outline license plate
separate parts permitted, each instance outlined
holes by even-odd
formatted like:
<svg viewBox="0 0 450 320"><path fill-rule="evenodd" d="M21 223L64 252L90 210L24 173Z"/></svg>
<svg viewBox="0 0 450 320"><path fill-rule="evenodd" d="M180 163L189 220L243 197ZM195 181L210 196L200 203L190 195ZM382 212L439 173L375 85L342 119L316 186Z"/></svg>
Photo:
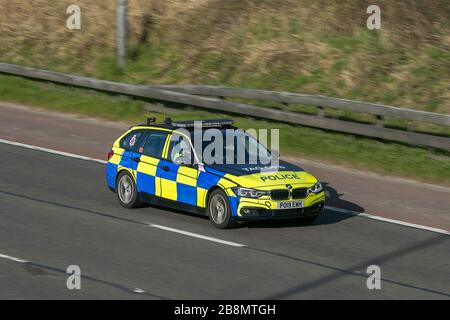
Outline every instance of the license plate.
<svg viewBox="0 0 450 320"><path fill-rule="evenodd" d="M292 209L303 208L304 206L304 202L302 201L292 201L290 202L279 202L278 205L278 209Z"/></svg>

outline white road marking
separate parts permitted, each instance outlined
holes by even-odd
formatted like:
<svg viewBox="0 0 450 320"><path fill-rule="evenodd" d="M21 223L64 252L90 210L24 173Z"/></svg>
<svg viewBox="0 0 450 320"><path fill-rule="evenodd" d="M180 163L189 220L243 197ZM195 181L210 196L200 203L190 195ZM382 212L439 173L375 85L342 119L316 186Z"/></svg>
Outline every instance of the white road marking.
<svg viewBox="0 0 450 320"><path fill-rule="evenodd" d="M22 263L26 263L29 262L18 258L6 255L0 254L0 258L3 259L4 259L16 262Z"/></svg>
<svg viewBox="0 0 450 320"><path fill-rule="evenodd" d="M324 207L326 208L335 211L341 212L371 219L390 223L409 227L439 233L447 235L450 235L450 232L446 230L417 224L402 221L394 219L363 213L360 213L343 209L327 206Z"/></svg>
<svg viewBox="0 0 450 320"><path fill-rule="evenodd" d="M164 226L150 223L147 224L151 227L153 227L158 228L163 230L177 233L197 238L205 240L223 244L236 247L245 247L245 245L220 239L212 237L200 235L195 233L182 230Z"/></svg>
<svg viewBox="0 0 450 320"><path fill-rule="evenodd" d="M141 294L146 293L145 290L138 288L133 289L133 292L136 293Z"/></svg>
<svg viewBox="0 0 450 320"><path fill-rule="evenodd" d="M11 141L2 139L0 139L0 143L2 143L34 150L40 151L67 157L79 159L83 160L96 162L100 163L105 164L108 162L103 160L88 157L70 153L56 150L52 149L35 146Z"/></svg>
<svg viewBox="0 0 450 320"><path fill-rule="evenodd" d="M360 213L343 209L332 207L326 206L325 208L350 214L371 219L409 227L438 233L448 235L450 235L450 231L442 229L435 228L422 225L410 223L398 220L368 214L364 213ZM107 161L102 160L83 156L79 155L46 148L11 141L2 139L0 139L0 143L2 143L25 148L49 153L83 160L106 164ZM153 225L149 224L149 225L163 229L163 228L172 229L167 231L174 231L172 232L184 233L185 231L170 228L162 226ZM197 237L210 238L205 236L197 235ZM241 247L245 245L238 244L234 244ZM218 243L219 242L224 240L216 239ZM197 234L191 234L192 236Z"/></svg>

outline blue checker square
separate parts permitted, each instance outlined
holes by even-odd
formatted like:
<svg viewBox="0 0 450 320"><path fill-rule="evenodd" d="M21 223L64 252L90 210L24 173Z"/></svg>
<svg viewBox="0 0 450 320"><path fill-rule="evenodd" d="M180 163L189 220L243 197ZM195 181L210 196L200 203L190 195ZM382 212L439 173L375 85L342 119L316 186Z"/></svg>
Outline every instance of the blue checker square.
<svg viewBox="0 0 450 320"><path fill-rule="evenodd" d="M200 188L206 189L207 190L212 186L217 185L217 184L221 178L221 177L216 175L201 171L198 178L197 186Z"/></svg>
<svg viewBox="0 0 450 320"><path fill-rule="evenodd" d="M138 162L133 160L134 159L130 159L130 169L135 170L137 170L138 164ZM132 154L129 156L133 156L133 158L137 158L140 159L141 157L141 155Z"/></svg>
<svg viewBox="0 0 450 320"><path fill-rule="evenodd" d="M107 185L112 188L115 188L115 183L117 172L118 165L114 164L108 162L106 166L106 177Z"/></svg>
<svg viewBox="0 0 450 320"><path fill-rule="evenodd" d="M149 194L154 195L155 193L155 177L144 173L138 172L137 175L137 183L140 190L138 191L143 192L145 192Z"/></svg>
<svg viewBox="0 0 450 320"><path fill-rule="evenodd" d="M228 198L232 213L233 216L237 216L237 209L238 207L239 201L238 197L232 196L228 196Z"/></svg>
<svg viewBox="0 0 450 320"><path fill-rule="evenodd" d="M131 160L131 157L132 153L130 151L126 150L125 150L121 156L121 159L119 165L128 168Z"/></svg>
<svg viewBox="0 0 450 320"><path fill-rule="evenodd" d="M193 186L185 185L186 184L177 183L177 201L193 205L197 205L197 188Z"/></svg>
<svg viewBox="0 0 450 320"><path fill-rule="evenodd" d="M166 161L164 160L160 160L157 169L156 176L172 181L176 181L177 173L180 166L171 162ZM161 168L165 166L169 168L169 171L166 171Z"/></svg>

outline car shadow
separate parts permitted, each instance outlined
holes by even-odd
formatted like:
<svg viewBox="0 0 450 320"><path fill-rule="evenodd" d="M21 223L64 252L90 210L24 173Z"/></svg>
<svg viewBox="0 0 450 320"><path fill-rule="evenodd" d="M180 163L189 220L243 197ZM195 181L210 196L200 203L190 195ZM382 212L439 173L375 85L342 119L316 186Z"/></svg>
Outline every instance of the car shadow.
<svg viewBox="0 0 450 320"><path fill-rule="evenodd" d="M237 228L277 228L300 227L311 227L338 223L344 220L350 219L365 211L364 208L355 203L349 201L341 198L345 195L340 193L327 182L322 182L326 196L325 208L322 214L312 223L306 223L300 220L294 219L284 220L273 220L261 221L247 222L243 224L239 224Z"/></svg>
<svg viewBox="0 0 450 320"><path fill-rule="evenodd" d="M330 184L325 182L323 183L325 194L326 192L326 206L331 207L337 208L343 210L351 211L357 213L362 213L365 211L364 208L355 203L342 199L343 193L340 193L335 189L329 185Z"/></svg>
<svg viewBox="0 0 450 320"><path fill-rule="evenodd" d="M234 228L278 228L301 227L312 227L322 225L334 224L354 217L359 213L365 212L364 208L355 203L349 201L342 198L344 194L340 193L327 182L322 182L326 196L326 206L322 214L312 223L306 223L296 219L289 219L254 221L239 223ZM142 207L151 207L162 210L169 211L186 216L208 220L208 216L185 211L171 207L167 207L153 204L146 204Z"/></svg>

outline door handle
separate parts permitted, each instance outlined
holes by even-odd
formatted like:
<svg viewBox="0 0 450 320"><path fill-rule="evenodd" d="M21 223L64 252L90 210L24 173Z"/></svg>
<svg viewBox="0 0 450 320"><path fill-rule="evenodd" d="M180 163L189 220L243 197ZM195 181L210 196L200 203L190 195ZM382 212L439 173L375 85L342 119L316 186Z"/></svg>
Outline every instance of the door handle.
<svg viewBox="0 0 450 320"><path fill-rule="evenodd" d="M138 162L140 162L140 158L138 157L133 157L133 161Z"/></svg>
<svg viewBox="0 0 450 320"><path fill-rule="evenodd" d="M167 172L167 171L171 171L170 170L169 166L165 165L161 167L163 168L162 169Z"/></svg>

